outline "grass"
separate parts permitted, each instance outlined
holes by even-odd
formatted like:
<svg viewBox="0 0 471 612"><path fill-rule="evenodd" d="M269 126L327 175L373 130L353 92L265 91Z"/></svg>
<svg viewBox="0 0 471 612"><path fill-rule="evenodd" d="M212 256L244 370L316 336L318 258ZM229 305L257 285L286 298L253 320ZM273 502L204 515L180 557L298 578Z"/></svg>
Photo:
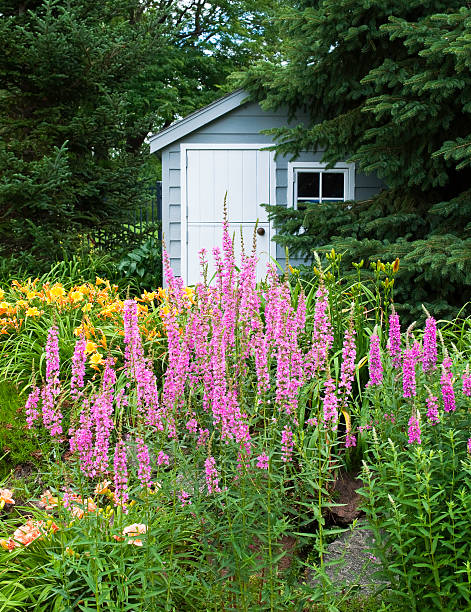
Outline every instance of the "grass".
<svg viewBox="0 0 471 612"><path fill-rule="evenodd" d="M43 459L49 454L50 443L46 438L26 429L24 410L25 399L13 384L0 381L0 480L10 475L10 484L12 478L26 484L34 472L36 472Z"/></svg>

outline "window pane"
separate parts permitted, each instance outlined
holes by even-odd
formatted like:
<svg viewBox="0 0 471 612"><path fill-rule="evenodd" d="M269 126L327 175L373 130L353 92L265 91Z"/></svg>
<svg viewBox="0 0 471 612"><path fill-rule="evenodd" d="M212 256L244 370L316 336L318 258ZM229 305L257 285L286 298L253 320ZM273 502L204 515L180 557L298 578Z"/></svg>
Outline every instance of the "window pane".
<svg viewBox="0 0 471 612"><path fill-rule="evenodd" d="M324 172L322 178L322 198L344 198L344 173L334 173Z"/></svg>
<svg viewBox="0 0 471 612"><path fill-rule="evenodd" d="M304 197L316 199L319 198L319 173L315 172L298 172L297 177L298 197L302 198Z"/></svg>

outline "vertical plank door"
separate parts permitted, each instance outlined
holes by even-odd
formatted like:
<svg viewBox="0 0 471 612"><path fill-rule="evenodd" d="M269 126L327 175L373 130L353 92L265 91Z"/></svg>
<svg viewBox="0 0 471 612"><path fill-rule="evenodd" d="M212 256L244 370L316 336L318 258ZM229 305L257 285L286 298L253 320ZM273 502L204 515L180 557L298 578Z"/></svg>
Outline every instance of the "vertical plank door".
<svg viewBox="0 0 471 612"><path fill-rule="evenodd" d="M189 285L199 282L201 278L198 253L204 247L208 253L210 275L214 272L212 252L213 247L222 245L222 227L224 199L227 192L227 202L230 234L234 241L235 253L237 262L241 251L241 233L246 252L251 252L255 225L258 219L258 227L263 235L257 234L257 254L258 258L257 275L259 279L265 276L270 256L270 227L266 210L260 204L272 204L272 189L274 178L273 152L251 148L198 148L196 144L194 148L185 148L186 176L183 204L185 208L182 226L186 237L185 247L182 251L182 275L185 283Z"/></svg>

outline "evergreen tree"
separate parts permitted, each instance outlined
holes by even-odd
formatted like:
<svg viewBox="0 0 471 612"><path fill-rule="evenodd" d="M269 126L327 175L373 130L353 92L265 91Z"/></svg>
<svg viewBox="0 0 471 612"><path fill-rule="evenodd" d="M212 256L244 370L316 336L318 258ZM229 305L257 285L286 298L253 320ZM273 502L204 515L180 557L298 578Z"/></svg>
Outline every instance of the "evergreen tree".
<svg viewBox="0 0 471 612"><path fill-rule="evenodd" d="M120 222L129 207L135 207L143 196L143 184L139 179L150 160L144 141L147 135L220 95L218 91L231 71L245 67L250 59L261 55L260 39L265 33L262 18L271 0L257 3L253 0L223 0L218 2L161 0L0 0L0 39L3 43L0 58L0 240L5 252L31 250L39 257L54 258L56 246L77 234L80 228Z"/></svg>
<svg viewBox="0 0 471 612"><path fill-rule="evenodd" d="M325 150L324 162L354 161L358 171L377 174L385 183L385 189L371 200L342 205L312 204L304 212L270 207L280 234L277 240L308 259L314 249L335 249L344 252L346 261L402 258L397 297L412 316L417 316L422 301L438 315L451 315L471 297L471 180L468 168L471 162L471 72L470 33L471 9L460 0L364 0L353 3L349 0L312 0L296 3L281 14L283 43L276 61L258 63L239 80L266 109L287 106L292 115L303 109L311 119L311 125L273 131L279 152L295 156L302 150Z"/></svg>

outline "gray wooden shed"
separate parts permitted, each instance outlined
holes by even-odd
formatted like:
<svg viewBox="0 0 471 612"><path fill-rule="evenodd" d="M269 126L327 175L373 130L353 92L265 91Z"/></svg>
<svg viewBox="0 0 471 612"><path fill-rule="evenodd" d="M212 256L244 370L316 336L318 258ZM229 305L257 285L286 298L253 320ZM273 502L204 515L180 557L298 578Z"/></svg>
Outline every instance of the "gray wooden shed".
<svg viewBox="0 0 471 612"><path fill-rule="evenodd" d="M160 153L162 160L162 227L173 270L187 284L195 284L199 279L198 251L205 247L211 260L211 248L221 244L223 207L224 197L227 191L230 228L236 237L235 245L237 249L241 230L246 245L251 246L254 226L258 219L257 251L259 256L259 272L262 277L270 256L283 263L284 253L272 240L274 233L265 210L261 205L266 203L297 207L308 206L310 201L340 201L369 198L381 189L382 183L375 177L357 173L354 164L339 163L328 171L321 162L322 151L301 153L294 162L264 149L273 143L272 138L260 131L288 125L287 113L282 111L263 111L257 103L245 102L248 94L242 90L237 90L171 125L150 138L151 153ZM304 118L298 117L292 123L299 124Z"/></svg>

